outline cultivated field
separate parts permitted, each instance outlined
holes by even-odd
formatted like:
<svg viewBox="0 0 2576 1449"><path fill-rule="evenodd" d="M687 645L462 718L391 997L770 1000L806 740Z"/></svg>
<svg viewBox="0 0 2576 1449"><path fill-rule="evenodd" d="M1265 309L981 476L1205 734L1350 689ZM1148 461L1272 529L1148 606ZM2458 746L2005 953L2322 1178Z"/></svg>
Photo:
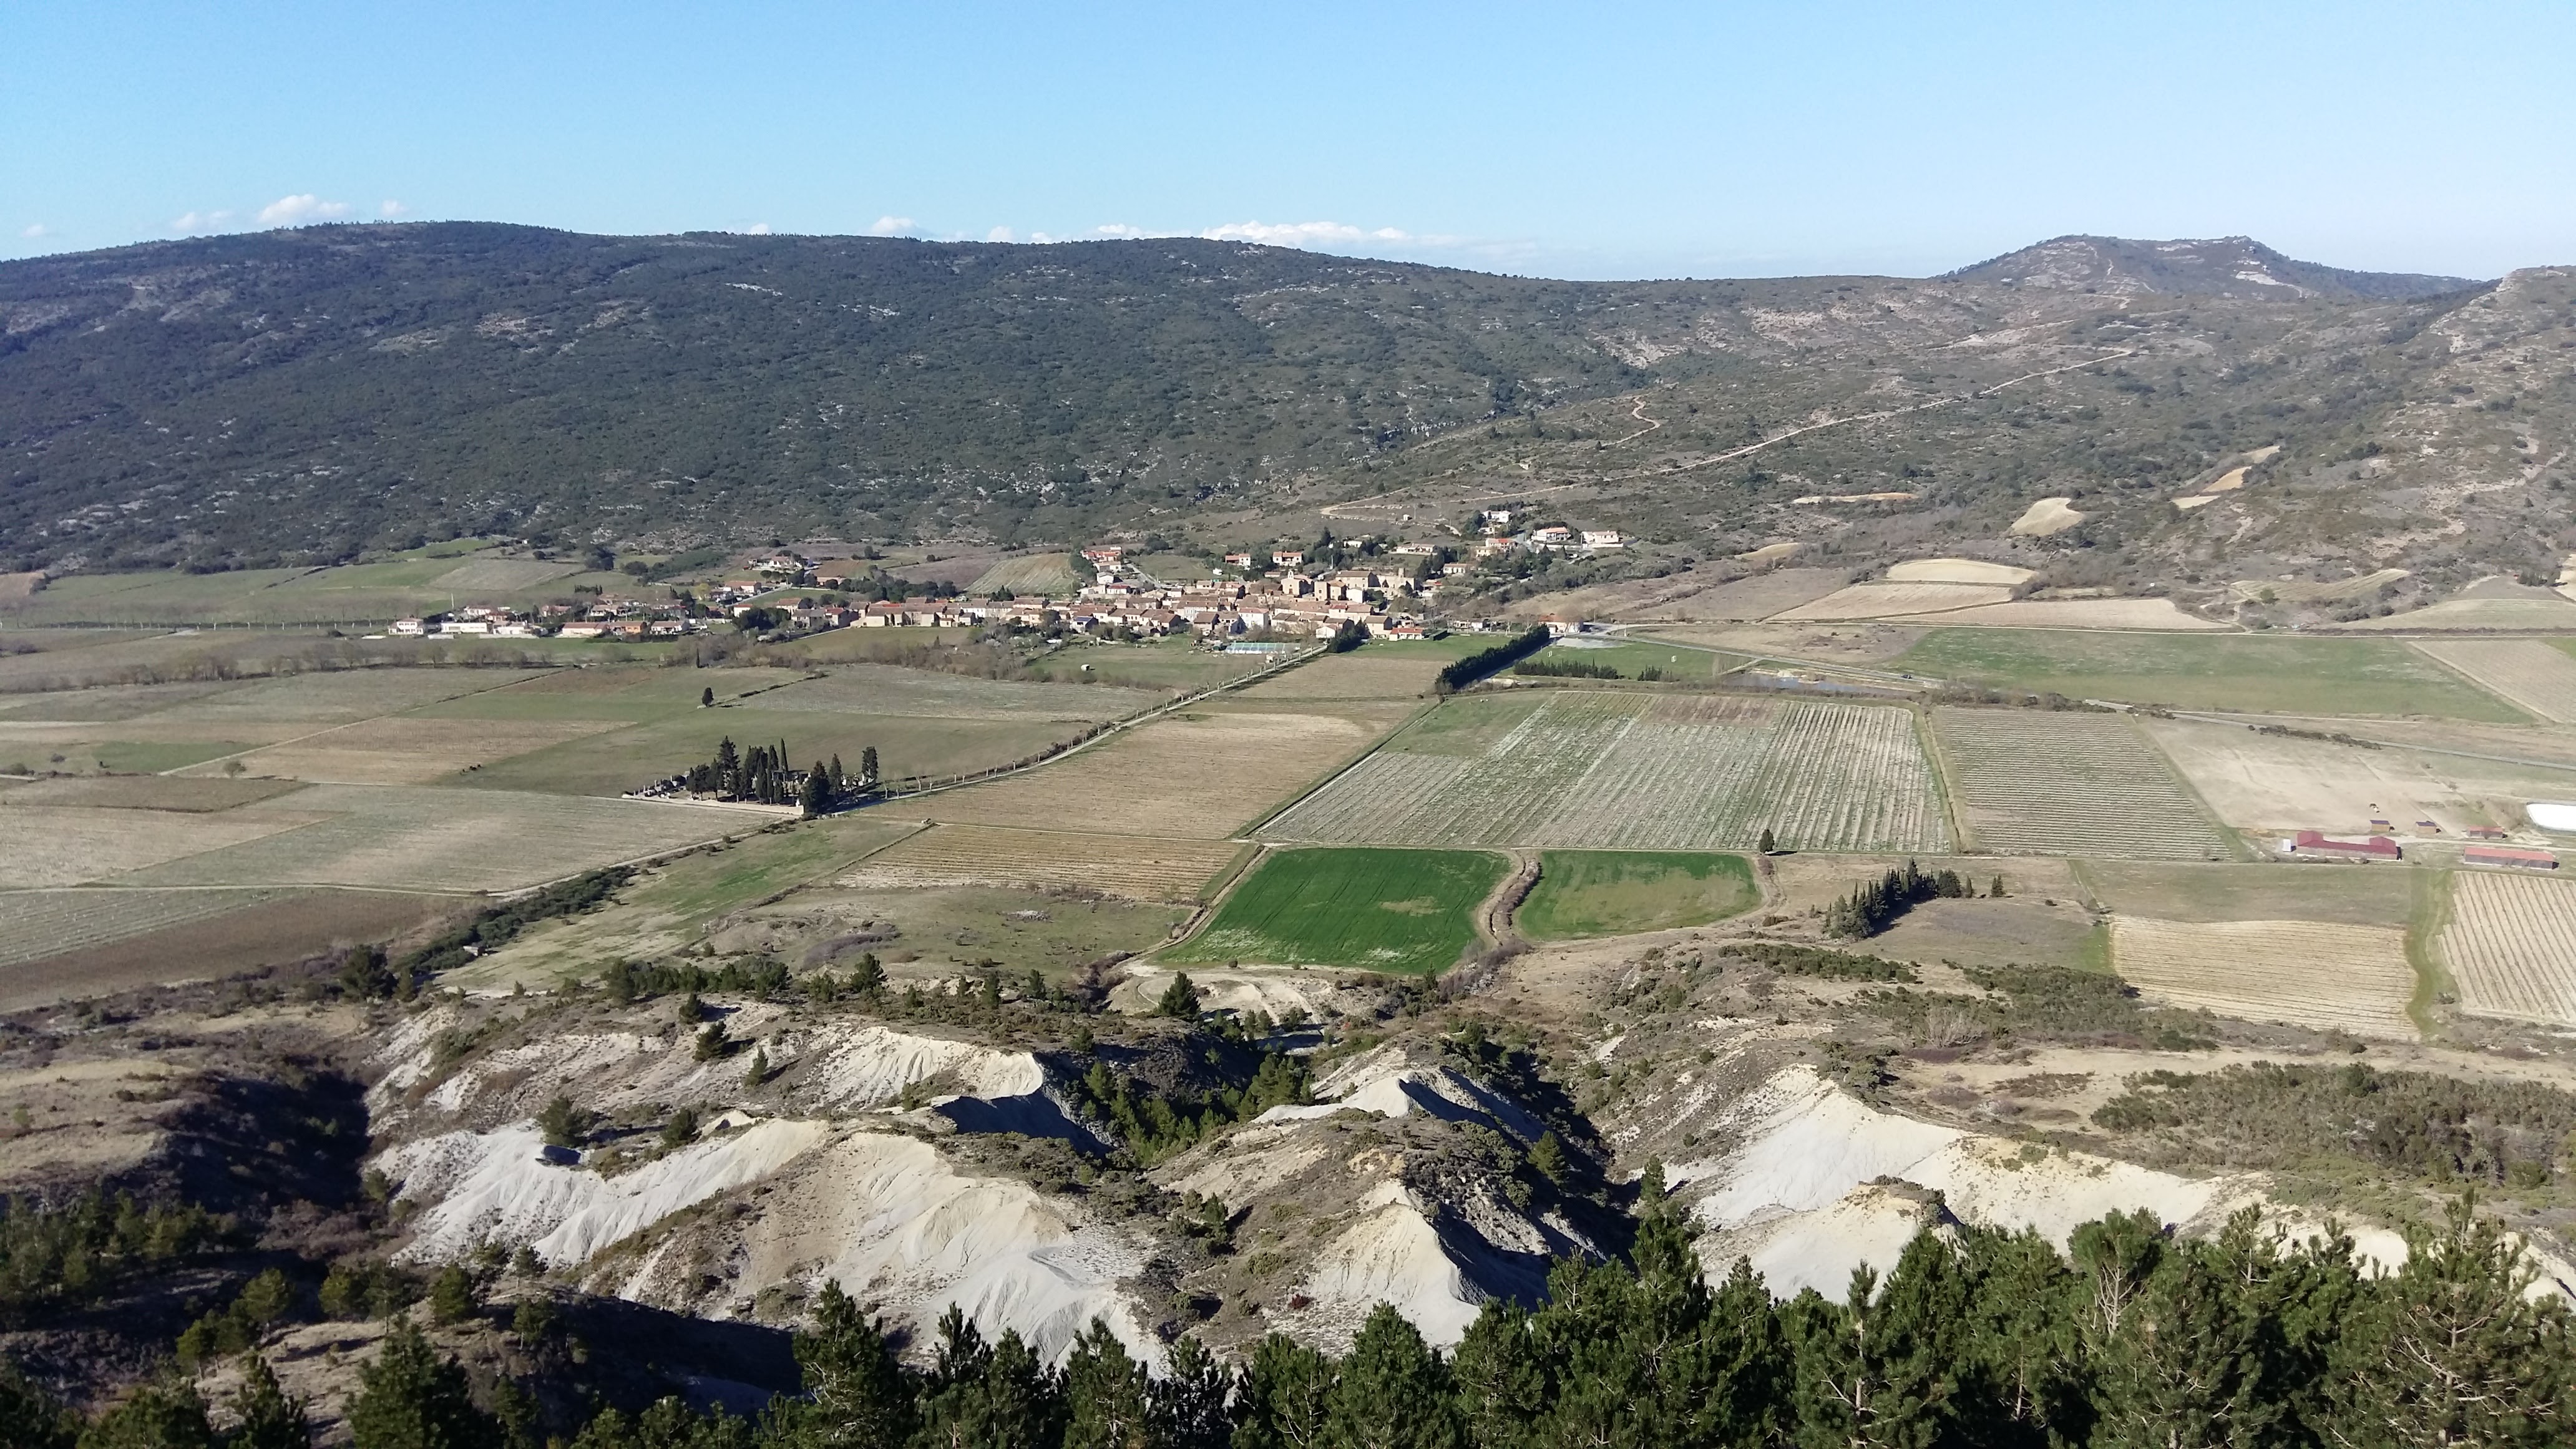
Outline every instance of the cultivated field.
<svg viewBox="0 0 2576 1449"><path fill-rule="evenodd" d="M644 869L607 904L582 914L543 922L458 974L460 983L479 986L540 985L593 974L615 959L646 960L678 953L702 940L704 924L725 914L841 874L857 860L919 828L919 823L893 820L876 811L859 811L801 823L791 830L759 833L685 853Z"/></svg>
<svg viewBox="0 0 2576 1449"><path fill-rule="evenodd" d="M621 727L613 721L488 721L386 717L332 729L240 755L239 762L250 775L305 781L356 784L425 784L448 775ZM217 776L229 763L212 761L189 767L196 776Z"/></svg>
<svg viewBox="0 0 2576 1449"><path fill-rule="evenodd" d="M1502 641L1495 637L1455 636L1445 640L1417 643L1384 643L1312 661L1242 690L1238 697L1249 700L1300 702L1415 699L1431 694L1438 673L1455 659Z"/></svg>
<svg viewBox="0 0 2576 1449"><path fill-rule="evenodd" d="M299 892L147 892L118 889L78 892L101 898L94 908L114 912L126 896L216 897L231 902L234 908L85 945L74 945L0 970L0 1011L11 1011L159 983L207 979L300 959L363 941L383 941L463 905L457 898L400 893L332 890Z"/></svg>
<svg viewBox="0 0 2576 1449"><path fill-rule="evenodd" d="M876 747L886 779L948 775L1009 764L1079 735L1088 725L1078 720L1055 722L1036 716L954 719L928 715L869 714L760 708L759 697L737 708L695 709L606 734L589 736L498 761L457 782L474 788L543 791L599 796L621 795L708 760L728 736L740 748L783 741L790 759L800 766L837 756L853 770L867 747Z"/></svg>
<svg viewBox="0 0 2576 1449"><path fill-rule="evenodd" d="M190 813L221 811L288 793L300 787L296 781L132 775L49 777L13 787L6 796L9 806L55 805L107 809L157 810Z"/></svg>
<svg viewBox="0 0 2576 1449"><path fill-rule="evenodd" d="M2228 859L2228 839L2175 779L2164 760L2125 716L1944 708L1933 716L1968 840L1978 850L2006 854L2092 855L2158 859Z"/></svg>
<svg viewBox="0 0 2576 1449"><path fill-rule="evenodd" d="M1182 839L1225 840L1321 774L1366 748L1374 737L1401 717L1397 706L1289 713L1225 709L1211 704L1139 726L1060 762L1005 779L891 804L888 809L908 818L1017 827L1038 825L1075 831Z"/></svg>
<svg viewBox="0 0 2576 1449"><path fill-rule="evenodd" d="M460 893L514 889L766 824L775 816L729 808L476 790L318 784L273 803L248 805L217 815L160 818L263 832L261 837L143 870L129 864L119 883L139 885L340 885Z"/></svg>
<svg viewBox="0 0 2576 1449"><path fill-rule="evenodd" d="M578 565L530 559L486 558L469 560L429 579L429 588L476 594L496 594L513 593L535 588L583 571Z"/></svg>
<svg viewBox="0 0 2576 1449"><path fill-rule="evenodd" d="M1078 574L1071 554L1051 553L1001 560L980 574L964 591L973 595L1047 595L1067 591L1089 576L1088 570Z"/></svg>
<svg viewBox="0 0 2576 1449"><path fill-rule="evenodd" d="M2117 915L2112 922L2113 969L2150 997L2184 1008L2204 1008L2218 1014L2386 1038L2413 1039L2419 1034L2405 1012L2415 984L2402 929L2290 920L2183 922Z"/></svg>
<svg viewBox="0 0 2576 1449"><path fill-rule="evenodd" d="M17 805L13 794L0 797L0 839L9 843L0 853L0 889L67 886L102 879L287 832L323 819L322 814L282 808L249 807L212 813L183 813L128 809ZM270 882L255 878L205 883L262 885Z"/></svg>
<svg viewBox="0 0 2576 1449"><path fill-rule="evenodd" d="M1890 582L2017 586L2027 583L2035 577L2034 571L2028 568L1960 558L1934 558L1902 561L1887 568L1885 579Z"/></svg>
<svg viewBox="0 0 2576 1449"><path fill-rule="evenodd" d="M1172 840L1130 836L1093 835L975 825L937 825L866 859L839 883L847 887L993 885L1092 891L1150 901L1192 902L1242 848L1222 840Z"/></svg>
<svg viewBox="0 0 2576 1449"><path fill-rule="evenodd" d="M2385 616L2318 626L2340 632L2362 633L2422 630L2515 632L2576 630L2576 603L2550 598L2456 598L2435 603L2424 608Z"/></svg>
<svg viewBox="0 0 2576 1449"><path fill-rule="evenodd" d="M1828 569L1777 568L1765 573L1718 585L1675 599L1653 611L1656 616L1686 621L1756 621L1796 608L1837 592L1848 583L1848 571Z"/></svg>
<svg viewBox="0 0 2576 1449"><path fill-rule="evenodd" d="M1355 844L1721 849L1750 847L1767 827L1786 848L1817 850L1946 851L1949 838L1911 712L1898 708L1548 689L1537 704L1504 694L1454 700L1263 828L1267 838Z"/></svg>
<svg viewBox="0 0 2576 1449"><path fill-rule="evenodd" d="M1894 667L1929 677L2018 689L2200 709L2351 715L2422 715L2513 723L2520 714L2395 640L2272 636L2236 633L2191 635L1939 627L1894 662Z"/></svg>
<svg viewBox="0 0 2576 1449"><path fill-rule="evenodd" d="M2406 825L2429 818L2453 835L2472 824L2518 825L2523 800L2556 798L2567 793L2571 776L2565 771L2397 747L2367 748L2315 739L2263 734L2239 725L2179 719L2141 721L2205 802L2230 826L2273 834L2311 828L2329 831L2361 831L2373 817Z"/></svg>
<svg viewBox="0 0 2576 1449"><path fill-rule="evenodd" d="M760 692L756 707L763 710L856 712L872 714L931 715L947 718L990 718L1092 721L1119 718L1149 709L1167 698L1160 692L1100 685L996 680L886 665L865 663L833 666L819 675Z"/></svg>
<svg viewBox="0 0 2576 1449"><path fill-rule="evenodd" d="M512 669L379 669L306 673L259 680L154 712L151 718L164 723L184 722L216 732L235 722L264 721L307 723L318 727L375 718L466 696L508 690L550 672Z"/></svg>
<svg viewBox="0 0 2576 1449"><path fill-rule="evenodd" d="M2004 603L2012 598L2012 589L2000 585L1946 582L1858 583L1816 600L1783 611L1770 617L1779 622L1831 621L1913 615Z"/></svg>
<svg viewBox="0 0 2576 1449"><path fill-rule="evenodd" d="M1553 940L1654 931L1701 925L1743 912L1761 901L1749 864L1739 855L1693 852L1549 851L1542 853L1540 880L1515 914L1514 926L1533 940Z"/></svg>
<svg viewBox="0 0 2576 1449"><path fill-rule="evenodd" d="M1471 915L1500 882L1507 863L1501 856L1471 851L1408 851L1353 849L1300 849L1272 853L1230 894L1203 931L1157 959L1163 962L1335 966L1402 972L1436 972L1456 963L1476 938Z"/></svg>
<svg viewBox="0 0 2576 1449"><path fill-rule="evenodd" d="M2532 639L2421 641L2414 646L2539 717L2556 723L2576 723L2576 659L2544 642Z"/></svg>
<svg viewBox="0 0 2576 1449"><path fill-rule="evenodd" d="M220 915L278 898L283 892L256 890L132 890L90 888L0 891L0 969Z"/></svg>
<svg viewBox="0 0 2576 1449"><path fill-rule="evenodd" d="M2116 915L2186 922L2297 920L2372 926L2404 927L2414 916L2422 873L2402 867L2283 863L2226 864L2104 860L2097 858L2070 863L2083 892Z"/></svg>
<svg viewBox="0 0 2576 1449"><path fill-rule="evenodd" d="M2452 911L2437 948L2458 986L2461 1008L2468 1013L2576 1027L2576 881L2461 870L2452 877Z"/></svg>
<svg viewBox="0 0 2576 1449"><path fill-rule="evenodd" d="M2294 603L2340 602L2374 597L2389 586L2409 576L2409 570L2391 568L2349 578L2326 581L2239 580L2230 584L2230 597L2242 601L2268 600Z"/></svg>
<svg viewBox="0 0 2576 1449"><path fill-rule="evenodd" d="M2161 631L2234 632L2229 624L2184 613L2169 599L2106 598L2100 599L2037 600L2023 599L1944 612L1936 616L1922 616L1924 621L1950 626Z"/></svg>

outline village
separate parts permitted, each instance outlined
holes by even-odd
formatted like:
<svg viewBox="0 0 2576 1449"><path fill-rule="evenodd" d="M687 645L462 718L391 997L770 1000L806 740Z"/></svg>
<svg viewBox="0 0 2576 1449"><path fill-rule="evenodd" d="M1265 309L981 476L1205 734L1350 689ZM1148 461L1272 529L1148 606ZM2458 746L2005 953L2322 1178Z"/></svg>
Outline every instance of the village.
<svg viewBox="0 0 2576 1449"><path fill-rule="evenodd" d="M634 640L685 636L725 621L754 634L807 634L845 628L1002 626L1112 638L1192 636L1215 643L1334 637L1347 631L1396 640L1430 637L1446 628L1440 601L1485 563L1519 552L1599 554L1626 548L1622 533L1544 524L1515 535L1511 509L1481 512L1475 538L1464 546L1395 541L1357 565L1335 565L1300 548L1229 552L1208 576L1167 582L1139 568L1124 545L1100 544L1079 551L1092 580L1069 591L1037 595L933 595L859 602L847 593L882 579L864 559L811 559L792 550L774 550L749 561L750 577L679 591L666 603L600 596L587 604L549 603L527 611L482 603L392 622L391 635Z"/></svg>

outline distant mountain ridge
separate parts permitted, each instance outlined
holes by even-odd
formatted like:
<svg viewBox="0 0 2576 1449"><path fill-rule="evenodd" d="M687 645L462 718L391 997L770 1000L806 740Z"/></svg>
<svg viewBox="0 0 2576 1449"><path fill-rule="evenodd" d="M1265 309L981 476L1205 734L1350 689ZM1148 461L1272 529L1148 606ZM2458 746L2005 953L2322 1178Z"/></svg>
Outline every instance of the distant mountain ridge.
<svg viewBox="0 0 2576 1449"><path fill-rule="evenodd" d="M1191 238L1029 245L803 236L604 237L475 222L313 227L0 263L0 571L316 565L460 535L546 536L651 555L809 538L1053 548L1103 538L1230 548L1317 530L1435 532L1470 504L1529 490L1575 520L1639 537L1619 566L1651 571L1795 538L1868 553L1991 543L2037 498L2070 498L2087 521L2045 545L2116 580L2218 589L2228 580L2411 569L2426 587L2492 573L2554 578L2576 535L2558 537L2576 428L2576 269L2528 268L2492 285L2316 267L2241 238L2172 242L2063 237L1934 280L1856 276L1631 282L1560 282ZM2288 488L2251 487L2193 513L2167 499L2225 458L2266 447ZM1796 499L1850 494L1911 500L1888 515L1816 512Z"/></svg>
<svg viewBox="0 0 2576 1449"><path fill-rule="evenodd" d="M2484 284L2473 279L2431 275L2351 271L2294 259L2247 237L2153 241L2079 235L2057 237L1944 275L1942 280L1992 282L2011 286L2126 294L2184 294L2255 300L2307 297L2341 300L2405 300L2458 293Z"/></svg>

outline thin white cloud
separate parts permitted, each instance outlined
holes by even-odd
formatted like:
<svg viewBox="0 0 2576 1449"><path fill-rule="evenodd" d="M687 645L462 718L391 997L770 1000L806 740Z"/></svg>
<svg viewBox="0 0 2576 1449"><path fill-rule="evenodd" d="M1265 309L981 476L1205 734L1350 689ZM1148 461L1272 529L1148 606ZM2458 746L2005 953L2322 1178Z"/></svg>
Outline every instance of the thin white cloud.
<svg viewBox="0 0 2576 1449"><path fill-rule="evenodd" d="M379 216L389 219L397 218L410 212L411 208L400 200L386 199L379 206Z"/></svg>
<svg viewBox="0 0 2576 1449"><path fill-rule="evenodd" d="M1014 237L1012 228L1005 226L998 226L993 228L987 233L985 240L990 243L1008 243L1013 241Z"/></svg>
<svg viewBox="0 0 2576 1449"><path fill-rule="evenodd" d="M757 222L741 229L741 234L757 236L765 236L773 234L771 224L765 222Z"/></svg>
<svg viewBox="0 0 2576 1449"><path fill-rule="evenodd" d="M31 240L40 239L50 234L50 229L45 225L40 223L26 226L20 233L22 238Z"/></svg>
<svg viewBox="0 0 2576 1449"><path fill-rule="evenodd" d="M1091 229L1091 235L1104 238L1121 239L1137 239L1172 235L1172 233L1121 223L1099 225Z"/></svg>
<svg viewBox="0 0 2576 1449"><path fill-rule="evenodd" d="M175 232L187 233L217 229L231 220L233 214L228 210L197 211L192 210L171 221L170 229Z"/></svg>
<svg viewBox="0 0 2576 1449"><path fill-rule="evenodd" d="M1033 231L1030 235L1030 241L1034 244L1044 245L1053 243L1060 239L1045 231Z"/></svg>
<svg viewBox="0 0 2576 1449"><path fill-rule="evenodd" d="M868 230L868 234L876 236L893 236L908 233L917 226L913 218L893 215L883 215Z"/></svg>
<svg viewBox="0 0 2576 1449"><path fill-rule="evenodd" d="M258 221L267 226L295 226L314 221L333 219L347 215L352 210L348 203L322 200L312 192L283 197L263 208L258 214Z"/></svg>
<svg viewBox="0 0 2576 1449"><path fill-rule="evenodd" d="M1324 221L1278 224L1249 221L1218 225L1199 234L1206 239L1249 241L1262 244L1293 247L1324 243L1350 243L1368 241L1403 243L1427 240L1394 228L1367 229L1338 222Z"/></svg>

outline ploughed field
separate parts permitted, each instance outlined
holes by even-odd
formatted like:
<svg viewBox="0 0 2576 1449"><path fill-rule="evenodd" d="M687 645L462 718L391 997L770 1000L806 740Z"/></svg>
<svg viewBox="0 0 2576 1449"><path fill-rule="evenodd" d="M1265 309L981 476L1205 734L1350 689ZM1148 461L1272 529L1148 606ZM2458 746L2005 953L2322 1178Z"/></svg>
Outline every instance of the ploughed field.
<svg viewBox="0 0 2576 1449"><path fill-rule="evenodd" d="M2439 952L2457 985L2461 1008L2468 1013L2576 1027L2576 881L2463 870L2453 876L2451 915L2439 939Z"/></svg>
<svg viewBox="0 0 2576 1449"><path fill-rule="evenodd" d="M2384 1038L2411 1039L2418 1034L2406 1011L2415 983L2402 928L2302 920L2173 921L2122 915L2112 919L2113 969L2150 997L2184 1008L2200 1008L2224 1015Z"/></svg>
<svg viewBox="0 0 2576 1449"><path fill-rule="evenodd" d="M1767 828L1784 849L1946 852L1952 843L1912 711L1895 707L1543 689L1454 699L1265 825L1259 833L1273 840L1364 844L1708 850L1751 847Z"/></svg>
<svg viewBox="0 0 2576 1449"><path fill-rule="evenodd" d="M1072 833L967 824L941 824L925 829L868 858L842 882L850 886L937 886L989 884L1094 892L1150 901L1192 902L1244 847L1221 841Z"/></svg>
<svg viewBox="0 0 2576 1449"><path fill-rule="evenodd" d="M1478 851L1305 848L1270 853L1224 901L1202 931L1158 958L1169 964L1251 964L1355 967L1392 972L1438 972L1458 962L1477 938L1471 915L1500 883L1507 863L1501 856Z"/></svg>
<svg viewBox="0 0 2576 1449"><path fill-rule="evenodd" d="M2189 860L2226 859L2231 853L2227 838L2178 781L2164 759L2126 717L2113 715L1944 708L1933 717L1970 846L1991 853Z"/></svg>

